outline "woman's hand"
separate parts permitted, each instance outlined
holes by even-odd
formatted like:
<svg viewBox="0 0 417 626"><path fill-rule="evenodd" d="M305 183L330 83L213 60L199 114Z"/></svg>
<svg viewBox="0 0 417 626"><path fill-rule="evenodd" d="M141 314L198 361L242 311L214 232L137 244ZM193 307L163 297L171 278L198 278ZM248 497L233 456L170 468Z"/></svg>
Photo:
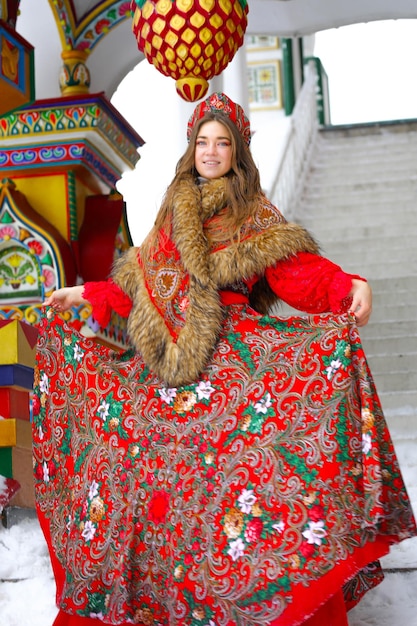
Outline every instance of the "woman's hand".
<svg viewBox="0 0 417 626"><path fill-rule="evenodd" d="M78 285L73 287L67 287L61 288L55 291L43 301L43 306L50 306L57 311L65 311L69 309L73 306L77 306L87 301L82 296L84 285Z"/></svg>
<svg viewBox="0 0 417 626"><path fill-rule="evenodd" d="M372 292L371 288L367 282L359 279L352 279L352 288L349 295L352 296L352 302L350 307L350 311L355 317L358 328L359 327L366 325L369 321L372 310Z"/></svg>

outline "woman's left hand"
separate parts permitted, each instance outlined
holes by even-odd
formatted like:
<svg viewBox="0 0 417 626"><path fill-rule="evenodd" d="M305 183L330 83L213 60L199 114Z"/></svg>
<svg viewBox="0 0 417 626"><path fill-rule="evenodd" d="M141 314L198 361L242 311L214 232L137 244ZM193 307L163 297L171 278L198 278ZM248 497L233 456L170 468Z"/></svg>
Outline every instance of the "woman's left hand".
<svg viewBox="0 0 417 626"><path fill-rule="evenodd" d="M359 279L352 279L352 288L350 294L352 297L352 302L350 307L350 311L355 317L358 328L359 327L366 325L369 321L372 310L372 290L367 282Z"/></svg>

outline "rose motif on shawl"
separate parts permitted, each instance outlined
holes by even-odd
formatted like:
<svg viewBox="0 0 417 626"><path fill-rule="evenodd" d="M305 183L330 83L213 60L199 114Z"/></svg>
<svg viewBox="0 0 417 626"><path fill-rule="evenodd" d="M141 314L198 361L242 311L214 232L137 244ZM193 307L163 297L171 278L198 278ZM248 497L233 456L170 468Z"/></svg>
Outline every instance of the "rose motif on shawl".
<svg viewBox="0 0 417 626"><path fill-rule="evenodd" d="M192 409L196 403L197 398L194 392L188 391L183 391L177 394L174 403L174 410L179 413L184 413L188 411L193 410Z"/></svg>
<svg viewBox="0 0 417 626"><path fill-rule="evenodd" d="M226 514L224 520L224 531L229 538L237 538L240 534L243 528L244 524L243 513L239 510L233 507Z"/></svg>
<svg viewBox="0 0 417 626"><path fill-rule="evenodd" d="M254 542L258 542L260 540L264 525L262 520L258 517L254 517L249 521L245 530L245 538L248 543Z"/></svg>

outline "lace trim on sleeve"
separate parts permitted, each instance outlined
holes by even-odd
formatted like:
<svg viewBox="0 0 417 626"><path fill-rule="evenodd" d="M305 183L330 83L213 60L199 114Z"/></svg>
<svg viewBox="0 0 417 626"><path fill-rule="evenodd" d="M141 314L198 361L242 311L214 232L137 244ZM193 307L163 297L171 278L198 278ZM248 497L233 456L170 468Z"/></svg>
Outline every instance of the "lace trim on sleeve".
<svg viewBox="0 0 417 626"><path fill-rule="evenodd" d="M318 313L330 311L340 313L348 310L351 302L350 292L353 278L364 279L359 276L345 273L340 267L322 256L302 252L284 261L277 262L273 267L267 269L265 275L270 286L277 296L294 308L309 313Z"/></svg>

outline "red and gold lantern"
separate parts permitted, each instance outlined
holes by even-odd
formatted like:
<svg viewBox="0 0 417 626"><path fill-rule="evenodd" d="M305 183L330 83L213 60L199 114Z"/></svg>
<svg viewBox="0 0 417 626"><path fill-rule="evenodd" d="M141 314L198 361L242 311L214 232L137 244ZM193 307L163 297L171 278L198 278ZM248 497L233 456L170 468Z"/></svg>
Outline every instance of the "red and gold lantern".
<svg viewBox="0 0 417 626"><path fill-rule="evenodd" d="M133 22L133 31L136 37L139 49L151 64L164 75L175 79L177 92L183 99L193 102L205 96L208 89L208 81L223 71L242 44L247 24L248 0L132 0Z"/></svg>

